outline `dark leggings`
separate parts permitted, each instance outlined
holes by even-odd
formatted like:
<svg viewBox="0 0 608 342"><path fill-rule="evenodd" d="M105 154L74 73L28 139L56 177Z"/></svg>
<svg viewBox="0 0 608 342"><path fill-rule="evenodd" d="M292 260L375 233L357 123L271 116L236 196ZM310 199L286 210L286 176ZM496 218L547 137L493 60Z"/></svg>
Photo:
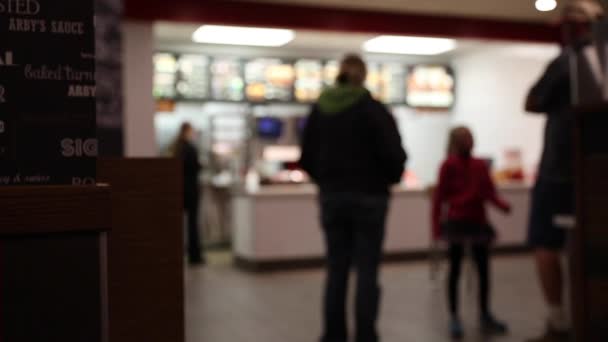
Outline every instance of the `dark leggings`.
<svg viewBox="0 0 608 342"><path fill-rule="evenodd" d="M188 242L188 259L191 264L197 264L205 261L202 249L200 232L198 223L199 219L199 204L198 199L192 203L188 202L185 208L187 225L186 223L187 230Z"/></svg>
<svg viewBox="0 0 608 342"><path fill-rule="evenodd" d="M489 248L487 244L473 244L472 249L473 258L476 264L479 277L479 298L480 314L483 316L489 314L489 293L490 289L489 270ZM453 316L457 316L459 312L459 283L465 249L464 244L452 243L449 248L450 270L448 284L449 282L448 290L449 306L450 312Z"/></svg>

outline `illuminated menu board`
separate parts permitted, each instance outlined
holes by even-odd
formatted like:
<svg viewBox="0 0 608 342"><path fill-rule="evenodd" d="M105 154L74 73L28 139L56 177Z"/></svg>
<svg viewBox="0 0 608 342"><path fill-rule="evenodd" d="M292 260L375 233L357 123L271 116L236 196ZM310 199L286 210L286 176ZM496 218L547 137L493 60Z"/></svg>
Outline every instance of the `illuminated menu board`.
<svg viewBox="0 0 608 342"><path fill-rule="evenodd" d="M366 82L366 86L375 98L383 103L392 104L405 103L405 86L406 76L405 67L399 63L380 63L372 62L367 64L368 70L368 76Z"/></svg>
<svg viewBox="0 0 608 342"><path fill-rule="evenodd" d="M295 97L298 102L304 102L304 103L316 101L320 95L323 87L323 66L320 60L303 59L296 62L295 65L296 80L295 85Z"/></svg>
<svg viewBox="0 0 608 342"><path fill-rule="evenodd" d="M387 63L371 62L367 64L368 74L365 86L378 101L390 104L405 103L405 98L406 67L402 64L398 63ZM331 86L334 84L339 72L339 61L329 61L324 65L323 74L323 82L325 86Z"/></svg>
<svg viewBox="0 0 608 342"><path fill-rule="evenodd" d="M244 90L245 84L243 77L243 64L236 59L214 59L211 65L211 96L213 100L222 101L243 101L245 98Z"/></svg>
<svg viewBox="0 0 608 342"><path fill-rule="evenodd" d="M406 99L409 106L418 108L441 109L446 109L452 107L455 101L455 80L452 72L447 66L440 66L419 65L410 68L407 78L407 86Z"/></svg>
<svg viewBox="0 0 608 342"><path fill-rule="evenodd" d="M391 104L404 103L405 101L406 74L406 70L403 64L397 63L383 63L381 70L381 88L379 98L382 102Z"/></svg>
<svg viewBox="0 0 608 342"><path fill-rule="evenodd" d="M338 61L333 60L331 61L326 62L323 68L323 82L325 87L332 86L334 85L338 76L339 72L340 66Z"/></svg>
<svg viewBox="0 0 608 342"><path fill-rule="evenodd" d="M258 58L243 62L237 58L213 58L194 54L176 55L169 53L159 53L154 56L154 97L160 99L207 101L264 102L269 101L309 103L316 101L324 88L333 86L339 73L339 62L335 60L300 59L292 63L279 58ZM454 77L450 69L445 66L423 65L408 67L400 62L367 62L368 74L365 85L374 98L386 104L406 104L418 108L434 108L441 109L451 107L455 100L454 88L455 84Z"/></svg>
<svg viewBox="0 0 608 342"><path fill-rule="evenodd" d="M209 59L201 55L187 54L179 56L177 63L176 92L178 97L188 100L203 100L209 98Z"/></svg>
<svg viewBox="0 0 608 342"><path fill-rule="evenodd" d="M381 100L383 83L382 76L382 68L381 64L377 63L367 63L367 79L365 84L367 88L375 99Z"/></svg>
<svg viewBox="0 0 608 342"><path fill-rule="evenodd" d="M164 98L171 99L175 98L177 94L176 90L177 72L178 66L176 57L172 54L166 53L158 53L154 55L154 78L153 93L155 98Z"/></svg>
<svg viewBox="0 0 608 342"><path fill-rule="evenodd" d="M254 102L271 101L282 101L287 102L293 100L293 88L295 80L295 71L293 65L285 62L279 59L265 58L261 58L248 61L245 68L246 94L246 98L250 101Z"/></svg>

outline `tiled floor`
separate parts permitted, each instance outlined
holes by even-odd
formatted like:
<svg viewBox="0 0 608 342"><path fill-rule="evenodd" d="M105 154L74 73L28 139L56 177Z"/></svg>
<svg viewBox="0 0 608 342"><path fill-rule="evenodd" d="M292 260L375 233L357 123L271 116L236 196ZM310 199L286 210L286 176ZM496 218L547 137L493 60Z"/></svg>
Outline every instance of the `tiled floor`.
<svg viewBox="0 0 608 342"><path fill-rule="evenodd" d="M259 275L244 273L229 266L215 266L187 270L186 276L187 342L316 342L320 331L320 299L323 271L290 272ZM380 328L383 342L447 342L444 286L430 281L428 263L411 263L385 266L382 274L383 300ZM476 298L474 293L463 286L463 313L467 326L467 342L520 342L542 331L544 312L531 258L526 256L498 258L494 260L494 306L496 314L511 325L511 335L498 338L483 338L476 333Z"/></svg>

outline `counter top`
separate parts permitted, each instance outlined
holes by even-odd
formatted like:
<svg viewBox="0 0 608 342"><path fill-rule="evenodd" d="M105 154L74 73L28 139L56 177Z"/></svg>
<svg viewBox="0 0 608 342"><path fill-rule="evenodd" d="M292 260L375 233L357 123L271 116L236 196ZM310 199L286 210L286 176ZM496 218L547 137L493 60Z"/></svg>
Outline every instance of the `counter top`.
<svg viewBox="0 0 608 342"><path fill-rule="evenodd" d="M317 187L312 184L302 184L300 185L269 185L261 186L260 189L255 192L236 192L235 196L271 197L281 196L315 196L318 192ZM394 196L398 196L419 195L428 193L428 189L423 187L411 188L407 188L401 184L393 187L392 191ZM529 191L531 188L531 184L527 183L505 183L496 186L500 192L512 192Z"/></svg>

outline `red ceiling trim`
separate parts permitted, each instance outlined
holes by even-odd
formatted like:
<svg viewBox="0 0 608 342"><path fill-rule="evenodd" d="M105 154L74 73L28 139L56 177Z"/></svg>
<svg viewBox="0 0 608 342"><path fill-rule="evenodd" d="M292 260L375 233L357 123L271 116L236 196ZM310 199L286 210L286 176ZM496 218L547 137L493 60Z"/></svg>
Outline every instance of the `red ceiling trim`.
<svg viewBox="0 0 608 342"><path fill-rule="evenodd" d="M458 38L472 38L548 42L557 41L556 28L548 24L445 16L434 16L402 13L369 11L273 4L266 4L223 0L125 0L125 16L130 19L148 21L164 20L169 21L277 27L299 29L322 30L368 33L437 36L446 36Z"/></svg>

